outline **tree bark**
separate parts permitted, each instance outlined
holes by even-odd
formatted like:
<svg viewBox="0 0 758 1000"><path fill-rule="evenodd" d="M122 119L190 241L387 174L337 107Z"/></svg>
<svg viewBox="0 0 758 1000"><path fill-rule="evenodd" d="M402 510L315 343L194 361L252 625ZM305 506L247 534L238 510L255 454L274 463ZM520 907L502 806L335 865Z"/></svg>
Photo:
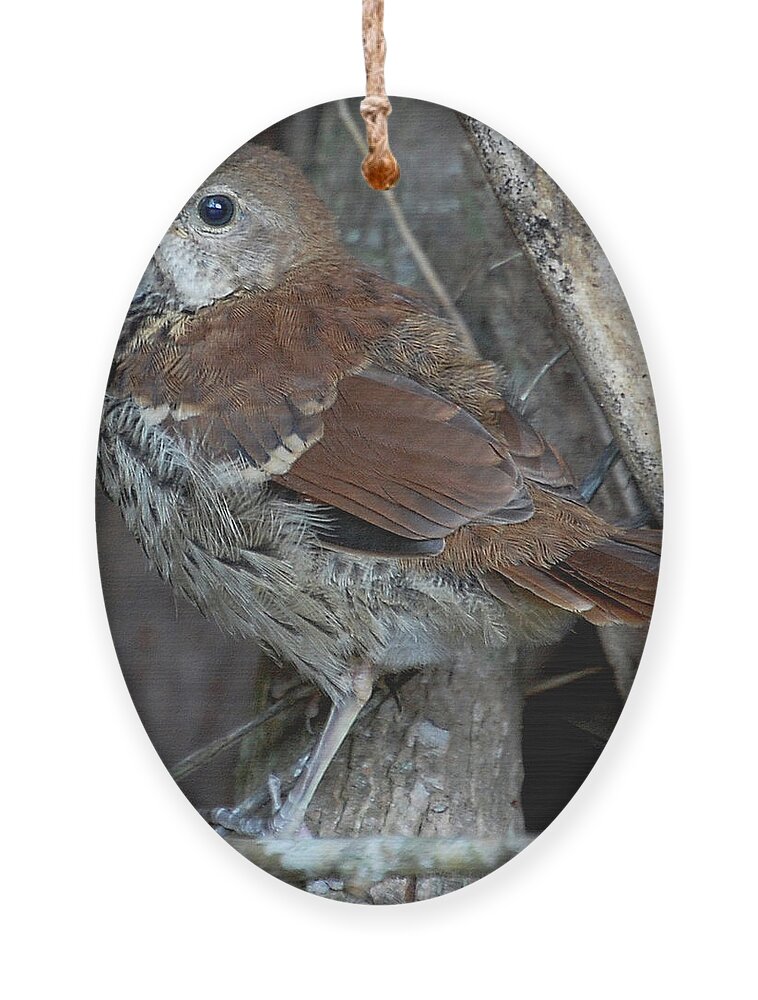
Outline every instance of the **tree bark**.
<svg viewBox="0 0 758 1000"><path fill-rule="evenodd" d="M315 796L308 813L307 828L319 838L396 837L498 839L518 843L524 836L524 823L520 799L523 770L521 751L522 683L514 655L499 650L472 660L466 659L415 674L397 691L401 708L381 684L330 767ZM296 707L283 718L259 729L243 748L239 799L265 783L270 773L284 773L316 739L306 733L302 710ZM381 903L395 903L427 898L452 891L480 876L440 874L421 877L391 876L371 883L315 880L308 883L309 890L336 898ZM279 667L269 677L274 685L282 678ZM264 683L260 690L263 705L267 696Z"/></svg>

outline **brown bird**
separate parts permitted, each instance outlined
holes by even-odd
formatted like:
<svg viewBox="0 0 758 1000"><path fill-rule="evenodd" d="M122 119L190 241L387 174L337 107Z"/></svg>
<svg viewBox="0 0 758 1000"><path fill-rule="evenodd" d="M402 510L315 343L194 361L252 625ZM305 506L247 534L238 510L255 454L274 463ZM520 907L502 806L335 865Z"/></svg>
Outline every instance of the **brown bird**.
<svg viewBox="0 0 758 1000"><path fill-rule="evenodd" d="M367 270L346 254L330 214L300 172L283 155L250 142L223 164L185 205L154 254L130 308L116 351L104 408L99 456L100 481L159 574L224 629L257 642L323 690L334 703L325 730L291 793L267 827L277 835L298 831L316 787L380 674L439 662L460 648L548 643L557 640L577 614L596 624L647 622L657 582L659 532L615 527L594 514L580 496L565 462L505 399L503 370L468 353L451 324L435 315L418 295Z"/></svg>

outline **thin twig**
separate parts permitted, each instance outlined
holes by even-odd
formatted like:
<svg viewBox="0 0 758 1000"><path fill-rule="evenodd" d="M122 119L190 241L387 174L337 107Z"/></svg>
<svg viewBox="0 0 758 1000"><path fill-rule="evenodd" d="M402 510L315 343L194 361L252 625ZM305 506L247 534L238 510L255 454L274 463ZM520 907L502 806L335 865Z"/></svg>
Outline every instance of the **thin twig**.
<svg viewBox="0 0 758 1000"><path fill-rule="evenodd" d="M592 500L600 487L603 483L607 474L619 458L621 453L615 441L611 441L604 449L597 461L580 486L579 491L583 499L588 503Z"/></svg>
<svg viewBox="0 0 758 1000"><path fill-rule="evenodd" d="M568 684L602 672L602 667L597 666L582 669L547 678L536 682L526 689L524 693L524 697L531 697L560 688Z"/></svg>
<svg viewBox="0 0 758 1000"><path fill-rule="evenodd" d="M547 362L543 365L525 389L518 397L522 407L523 407L534 389L541 380L553 366L559 362L562 358L568 354L569 348L566 346L558 352Z"/></svg>
<svg viewBox="0 0 758 1000"><path fill-rule="evenodd" d="M491 272L516 260L524 256L523 251L517 250L508 255L509 256L492 264L488 267L488 271Z"/></svg>
<svg viewBox="0 0 758 1000"><path fill-rule="evenodd" d="M207 764L219 754L243 739L248 734L297 702L312 695L313 687L306 685L301 685L270 706L256 717L180 760L170 771L172 777L178 782L192 772Z"/></svg>
<svg viewBox="0 0 758 1000"><path fill-rule="evenodd" d="M400 234L424 279L439 302L444 312L457 327L464 345L475 355L479 354L475 341L465 321L438 276L431 262L413 234L394 191L384 191L383 195ZM340 117L360 151L365 152L365 145L359 128L351 115L346 101L341 100L337 102Z"/></svg>
<svg viewBox="0 0 758 1000"><path fill-rule="evenodd" d="M471 282L481 269L481 265L478 265L470 270L455 295L453 301L457 304L466 292ZM524 255L521 251L516 251L507 257L492 264L487 267L487 272L490 273Z"/></svg>

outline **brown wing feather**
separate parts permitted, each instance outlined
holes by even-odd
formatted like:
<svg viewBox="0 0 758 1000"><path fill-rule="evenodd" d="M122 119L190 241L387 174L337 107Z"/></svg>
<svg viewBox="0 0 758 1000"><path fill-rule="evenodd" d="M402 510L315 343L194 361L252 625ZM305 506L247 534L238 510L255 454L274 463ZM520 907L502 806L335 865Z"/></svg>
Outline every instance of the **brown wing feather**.
<svg viewBox="0 0 758 1000"><path fill-rule="evenodd" d="M632 543L628 540L619 540L613 537L598 540L595 544L579 549L552 565L542 567L526 564L498 568L497 575L557 606L576 613L597 625L617 623L639 625L649 621L656 592L659 558L655 553ZM490 586L485 576L484 585L498 594L497 588ZM649 541L643 538L643 546Z"/></svg>
<svg viewBox="0 0 758 1000"><path fill-rule="evenodd" d="M475 576L489 592L508 605L526 591L548 603L577 614L596 624L625 623L640 624L648 620L652 609L657 579L660 532L649 529L622 529L607 523L585 505L534 486L530 490L535 508L533 517L525 522L505 526L473 522L449 537L445 549L435 560L464 576Z"/></svg>
<svg viewBox="0 0 758 1000"><path fill-rule="evenodd" d="M655 596L660 550L660 532L651 529L623 530L598 525L598 538L593 542L577 537L582 546L564 557L549 561L548 565L518 564L481 577L484 585L503 601L507 598L507 588L503 584L504 578L552 604L581 615L596 625L619 623L639 625L649 620ZM499 417L498 425L508 445L511 455L526 479L565 501L568 507L587 507L575 484L570 468L555 449L514 409L506 402ZM504 537L503 549L509 543ZM612 531L613 537L603 536Z"/></svg>
<svg viewBox="0 0 758 1000"><path fill-rule="evenodd" d="M534 429L516 409L504 400L498 416L497 424L513 458L526 479L567 498L578 500L581 498L570 468L563 458L545 439L538 431Z"/></svg>
<svg viewBox="0 0 758 1000"><path fill-rule="evenodd" d="M300 457L287 474L275 477L277 482L304 495L332 505L381 528L411 539L443 538L462 525L496 511L499 522L512 524L530 518L533 508L528 492L506 448L465 410L407 378L374 368L344 379L338 386L336 403L324 414L324 433L321 441Z"/></svg>
<svg viewBox="0 0 758 1000"><path fill-rule="evenodd" d="M326 283L315 285L302 274L267 294L231 296L190 316L167 315L141 324L116 363L111 386L117 394L130 394L177 436L192 440L211 460L234 459L291 490L334 507L404 540L444 539L460 525L495 512L500 523L516 523L532 516L532 503L520 473L504 445L463 408L413 380L369 366L367 348L417 312L418 303L403 291L364 272L351 272L341 295L339 266ZM397 551L430 553L439 547L404 545ZM393 549L386 536L376 536L382 551ZM362 534L353 523L345 533L353 540ZM339 532L333 529L333 544L340 544Z"/></svg>
<svg viewBox="0 0 758 1000"><path fill-rule="evenodd" d="M267 473L282 472L295 458L319 439L323 431L321 414L334 403L337 384L343 377L367 365L366 346L386 334L419 306L410 294L366 272L346 269L342 262L327 263L316 281L308 270L292 272L287 281L275 289L255 295L237 294L191 314L169 312L126 325L112 373L109 389L117 396L131 396L173 427L175 434L201 441L210 459L240 458Z"/></svg>

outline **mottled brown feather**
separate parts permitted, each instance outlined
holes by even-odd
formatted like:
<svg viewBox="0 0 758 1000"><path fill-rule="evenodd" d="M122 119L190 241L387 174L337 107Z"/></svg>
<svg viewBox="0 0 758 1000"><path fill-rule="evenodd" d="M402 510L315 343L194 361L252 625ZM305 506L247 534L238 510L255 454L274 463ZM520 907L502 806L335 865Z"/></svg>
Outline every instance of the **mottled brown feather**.
<svg viewBox="0 0 758 1000"><path fill-rule="evenodd" d="M319 415L334 402L337 382L369 364L366 346L390 333L397 323L420 306L410 293L368 272L345 268L337 261L325 264L316 282L309 273L294 271L275 289L255 295L233 295L193 314L172 313L142 321L133 332L128 325L117 352L111 378L111 391L118 396L130 396L152 409L167 406L180 434L199 436L223 449L234 438L232 453L246 454L258 465L290 434L295 432L307 446L319 439L323 427ZM228 457L220 452L209 457Z"/></svg>

